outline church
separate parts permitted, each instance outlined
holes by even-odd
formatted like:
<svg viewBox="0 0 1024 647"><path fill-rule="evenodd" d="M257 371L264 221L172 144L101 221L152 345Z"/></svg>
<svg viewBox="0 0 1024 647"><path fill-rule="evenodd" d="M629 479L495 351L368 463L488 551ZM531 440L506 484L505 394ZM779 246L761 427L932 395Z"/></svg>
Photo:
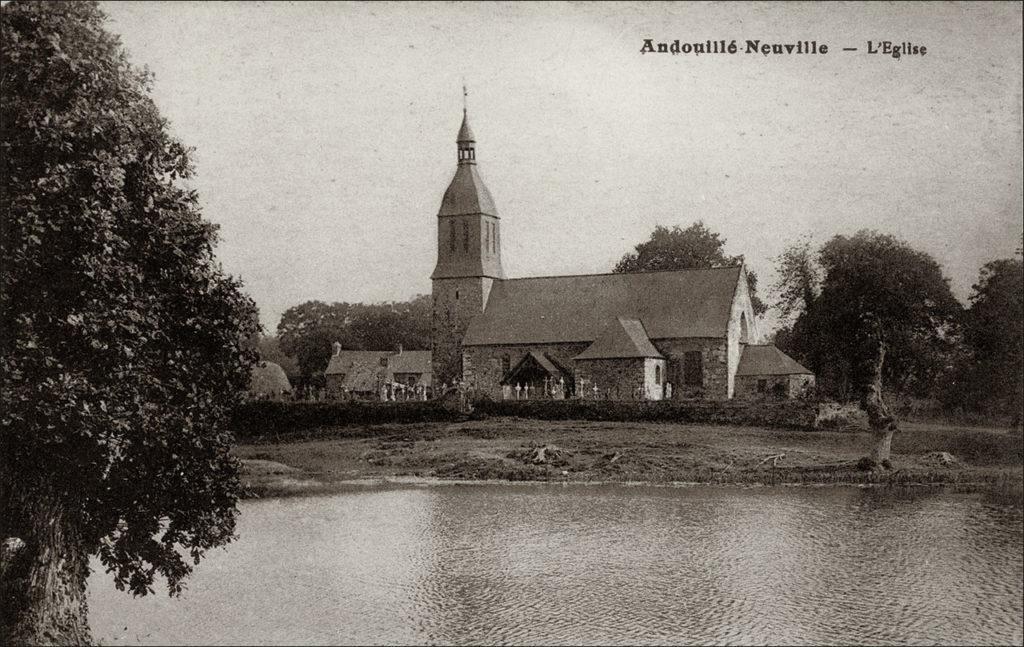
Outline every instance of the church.
<svg viewBox="0 0 1024 647"><path fill-rule="evenodd" d="M773 346L760 343L743 266L624 274L601 274L507 279L501 264L501 220L494 201L478 171L475 138L465 110L457 138L457 168L438 211L437 262L432 275L432 376L435 394L455 385L498 399L573 398L632 400L690 399L726 400L735 397L795 397L815 383L813 374Z"/></svg>

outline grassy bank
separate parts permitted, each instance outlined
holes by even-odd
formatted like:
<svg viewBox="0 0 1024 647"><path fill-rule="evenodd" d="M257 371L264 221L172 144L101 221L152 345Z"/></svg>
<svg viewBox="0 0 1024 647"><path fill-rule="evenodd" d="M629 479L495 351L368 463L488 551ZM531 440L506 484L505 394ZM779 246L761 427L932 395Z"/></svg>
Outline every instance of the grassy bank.
<svg viewBox="0 0 1024 647"><path fill-rule="evenodd" d="M791 431L761 428L687 424L525 420L517 418L494 418L478 421L324 427L282 435L270 430L235 448L236 455L246 461L245 482L253 496L268 496L323 489L345 481L402 477L445 479L573 482L616 481L721 483L808 484L948 484L963 489L1003 489L1012 498L1020 498L1024 452L1024 439L1000 429L954 427L911 423L893 439L894 470L887 472L862 471L856 467L870 443L867 433L846 431Z"/></svg>

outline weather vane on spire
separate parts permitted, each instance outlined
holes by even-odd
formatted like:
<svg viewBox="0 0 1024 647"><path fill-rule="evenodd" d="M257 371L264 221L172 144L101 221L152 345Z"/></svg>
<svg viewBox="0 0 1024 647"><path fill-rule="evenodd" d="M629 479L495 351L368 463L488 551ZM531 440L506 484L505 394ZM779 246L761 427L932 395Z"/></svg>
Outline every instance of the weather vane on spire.
<svg viewBox="0 0 1024 647"><path fill-rule="evenodd" d="M463 90L464 114L467 112L468 92L466 84L463 78Z"/></svg>

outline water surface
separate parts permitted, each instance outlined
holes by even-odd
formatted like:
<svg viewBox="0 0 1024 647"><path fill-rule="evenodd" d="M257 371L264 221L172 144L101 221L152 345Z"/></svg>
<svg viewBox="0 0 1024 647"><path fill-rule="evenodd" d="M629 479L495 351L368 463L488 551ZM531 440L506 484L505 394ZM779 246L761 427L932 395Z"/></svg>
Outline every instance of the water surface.
<svg viewBox="0 0 1024 647"><path fill-rule="evenodd" d="M978 497L922 490L898 495L883 490L851 488L665 488L616 486L445 486L357 491L331 496L243 502L236 543L214 552L197 569L181 599L170 599L164 594L136 599L115 590L109 576L97 571L90 580L90 617L94 636L107 644L182 643L393 644L397 643L672 644L684 643L801 644L1020 644L1024 638L1024 534L1021 511L984 504Z"/></svg>

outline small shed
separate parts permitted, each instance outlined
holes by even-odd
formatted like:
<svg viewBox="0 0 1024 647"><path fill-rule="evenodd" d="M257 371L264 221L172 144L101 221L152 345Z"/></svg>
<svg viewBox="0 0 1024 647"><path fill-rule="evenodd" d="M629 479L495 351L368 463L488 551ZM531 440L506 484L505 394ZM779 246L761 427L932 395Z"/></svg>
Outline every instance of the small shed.
<svg viewBox="0 0 1024 647"><path fill-rule="evenodd" d="M746 345L743 349L736 375L735 394L736 398L763 398L767 397L790 398L798 397L815 384L815 374L770 343L766 345Z"/></svg>

